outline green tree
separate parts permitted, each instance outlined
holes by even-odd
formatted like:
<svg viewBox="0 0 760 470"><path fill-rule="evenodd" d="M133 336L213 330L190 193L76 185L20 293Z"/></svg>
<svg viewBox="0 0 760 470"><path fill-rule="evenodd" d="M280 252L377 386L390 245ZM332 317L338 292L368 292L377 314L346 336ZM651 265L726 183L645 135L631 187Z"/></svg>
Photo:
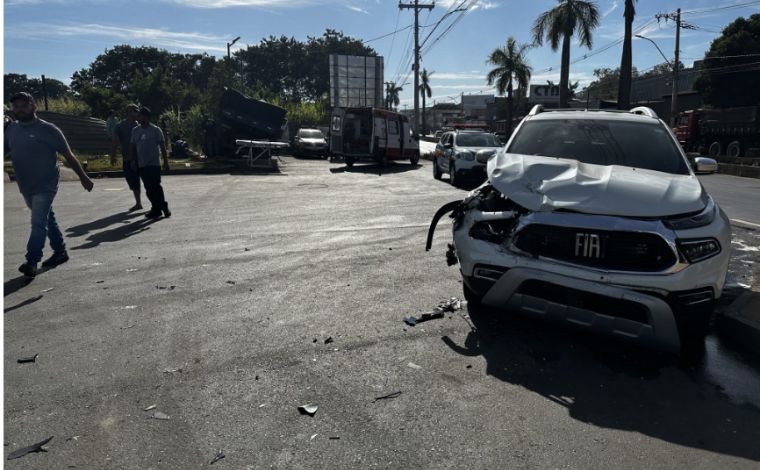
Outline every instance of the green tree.
<svg viewBox="0 0 760 470"><path fill-rule="evenodd" d="M621 61L619 83L617 100L618 104L618 109L629 109L631 106L631 88L633 75L632 74L632 27L635 16L635 8L634 4L637 0L625 0L624 18L625 20L625 29Z"/></svg>
<svg viewBox="0 0 760 470"><path fill-rule="evenodd" d="M420 76L420 82L419 89L422 99L422 127L423 135L427 135L426 114L426 96L431 99L432 95L432 90L430 86L430 77L435 72L428 72L424 67Z"/></svg>
<svg viewBox="0 0 760 470"><path fill-rule="evenodd" d="M122 115L130 101L127 97L120 93L106 88L88 85L81 87L77 97L87 104L91 110L93 116L105 119L112 110L118 116Z"/></svg>
<svg viewBox="0 0 760 470"><path fill-rule="evenodd" d="M580 45L590 49L593 44L592 32L599 24L600 17L596 2L581 0L558 0L559 5L554 8L539 15L533 26L533 37L535 44L542 45L545 38L549 43L553 51L557 51L562 43L562 53L560 83L560 108L568 107L569 101L569 87L570 49L572 35L578 34Z"/></svg>
<svg viewBox="0 0 760 470"><path fill-rule="evenodd" d="M400 92L403 91L403 87L395 85L395 82L391 82L386 85L386 108L390 110L397 109L400 102Z"/></svg>
<svg viewBox="0 0 760 470"><path fill-rule="evenodd" d="M519 44L513 37L509 37L505 46L493 50L486 62L495 66L486 77L488 85L496 84L497 94L502 95L507 94L507 134L511 133L514 110L513 94L515 81L519 89L527 88L533 70L527 62L525 55L531 45Z"/></svg>
<svg viewBox="0 0 760 470"><path fill-rule="evenodd" d="M757 56L745 56L749 54L757 54L760 49L760 13L751 15L748 19L738 18L724 29L721 36L714 40L704 58L701 72L695 84L695 88L703 94L706 102L717 107L732 107L737 106L760 105L760 89L757 78L760 73Z"/></svg>
<svg viewBox="0 0 760 470"><path fill-rule="evenodd" d="M6 73L4 76L4 103L7 103L12 95L18 92L26 91L32 94L37 100L41 102L43 98L43 90L41 78L29 78L26 74ZM62 82L56 79L46 78L45 86L48 98L52 99L66 97L70 90L68 86Z"/></svg>

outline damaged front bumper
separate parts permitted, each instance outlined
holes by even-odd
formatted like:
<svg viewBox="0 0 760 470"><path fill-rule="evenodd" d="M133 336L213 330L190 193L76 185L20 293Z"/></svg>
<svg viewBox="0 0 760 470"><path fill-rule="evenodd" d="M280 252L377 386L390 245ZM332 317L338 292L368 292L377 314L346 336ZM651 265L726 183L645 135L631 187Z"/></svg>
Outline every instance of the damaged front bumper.
<svg viewBox="0 0 760 470"><path fill-rule="evenodd" d="M633 220L626 218L563 212L532 212L508 200L487 184L474 191L463 202L446 204L436 216L441 217L441 211L452 211L454 243L448 256L458 259L466 290L484 304L499 308L505 308L548 320L580 327L673 352L680 351L680 341L676 318L693 310L708 307L720 295L727 270L728 256L718 256L691 264L684 261L676 244L679 234L665 228L658 220ZM654 264L638 266L639 271L579 265L565 259L554 259L526 251L517 246L515 239L529 226L549 227L549 232L570 228L579 232L590 230L605 231L619 239L629 233L639 236L643 234L660 242L659 260ZM723 219L709 229L724 247L730 245L730 230ZM428 248L431 244L435 219L429 235Z"/></svg>

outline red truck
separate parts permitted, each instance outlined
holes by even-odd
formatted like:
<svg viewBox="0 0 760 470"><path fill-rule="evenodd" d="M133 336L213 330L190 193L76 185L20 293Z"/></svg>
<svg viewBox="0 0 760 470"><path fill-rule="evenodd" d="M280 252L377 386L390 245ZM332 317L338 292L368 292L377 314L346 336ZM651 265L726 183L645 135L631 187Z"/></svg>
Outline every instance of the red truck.
<svg viewBox="0 0 760 470"><path fill-rule="evenodd" d="M754 152L760 152L760 106L715 109L700 109L687 111L680 113L673 131L686 151L691 152L707 153L714 158L724 155L734 158L748 156L749 149L755 149Z"/></svg>

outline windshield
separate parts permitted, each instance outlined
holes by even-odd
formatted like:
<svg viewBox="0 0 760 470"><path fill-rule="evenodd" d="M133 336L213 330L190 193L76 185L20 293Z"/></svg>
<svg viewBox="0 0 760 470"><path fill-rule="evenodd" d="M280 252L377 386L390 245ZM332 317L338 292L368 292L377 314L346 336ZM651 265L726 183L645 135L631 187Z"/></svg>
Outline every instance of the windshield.
<svg viewBox="0 0 760 470"><path fill-rule="evenodd" d="M659 124L605 120L577 119L553 119L525 122L520 128L508 150L509 153L544 156L576 160L580 162L598 165L616 165L640 168L675 174L689 174L689 170L676 145L666 129Z"/></svg>
<svg viewBox="0 0 760 470"><path fill-rule="evenodd" d="M485 133L461 133L456 136L456 145L466 147L500 147L501 145L493 134Z"/></svg>
<svg viewBox="0 0 760 470"><path fill-rule="evenodd" d="M324 139L324 136L320 130L300 130L298 135L302 138Z"/></svg>

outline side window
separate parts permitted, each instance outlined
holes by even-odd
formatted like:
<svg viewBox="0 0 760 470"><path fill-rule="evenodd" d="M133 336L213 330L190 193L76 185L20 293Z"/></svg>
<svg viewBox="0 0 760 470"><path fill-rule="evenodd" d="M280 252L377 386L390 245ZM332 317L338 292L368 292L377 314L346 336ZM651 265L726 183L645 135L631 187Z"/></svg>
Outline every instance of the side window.
<svg viewBox="0 0 760 470"><path fill-rule="evenodd" d="M395 121L388 121L388 133L392 135L397 135L399 134L399 130L398 121L393 120Z"/></svg>

